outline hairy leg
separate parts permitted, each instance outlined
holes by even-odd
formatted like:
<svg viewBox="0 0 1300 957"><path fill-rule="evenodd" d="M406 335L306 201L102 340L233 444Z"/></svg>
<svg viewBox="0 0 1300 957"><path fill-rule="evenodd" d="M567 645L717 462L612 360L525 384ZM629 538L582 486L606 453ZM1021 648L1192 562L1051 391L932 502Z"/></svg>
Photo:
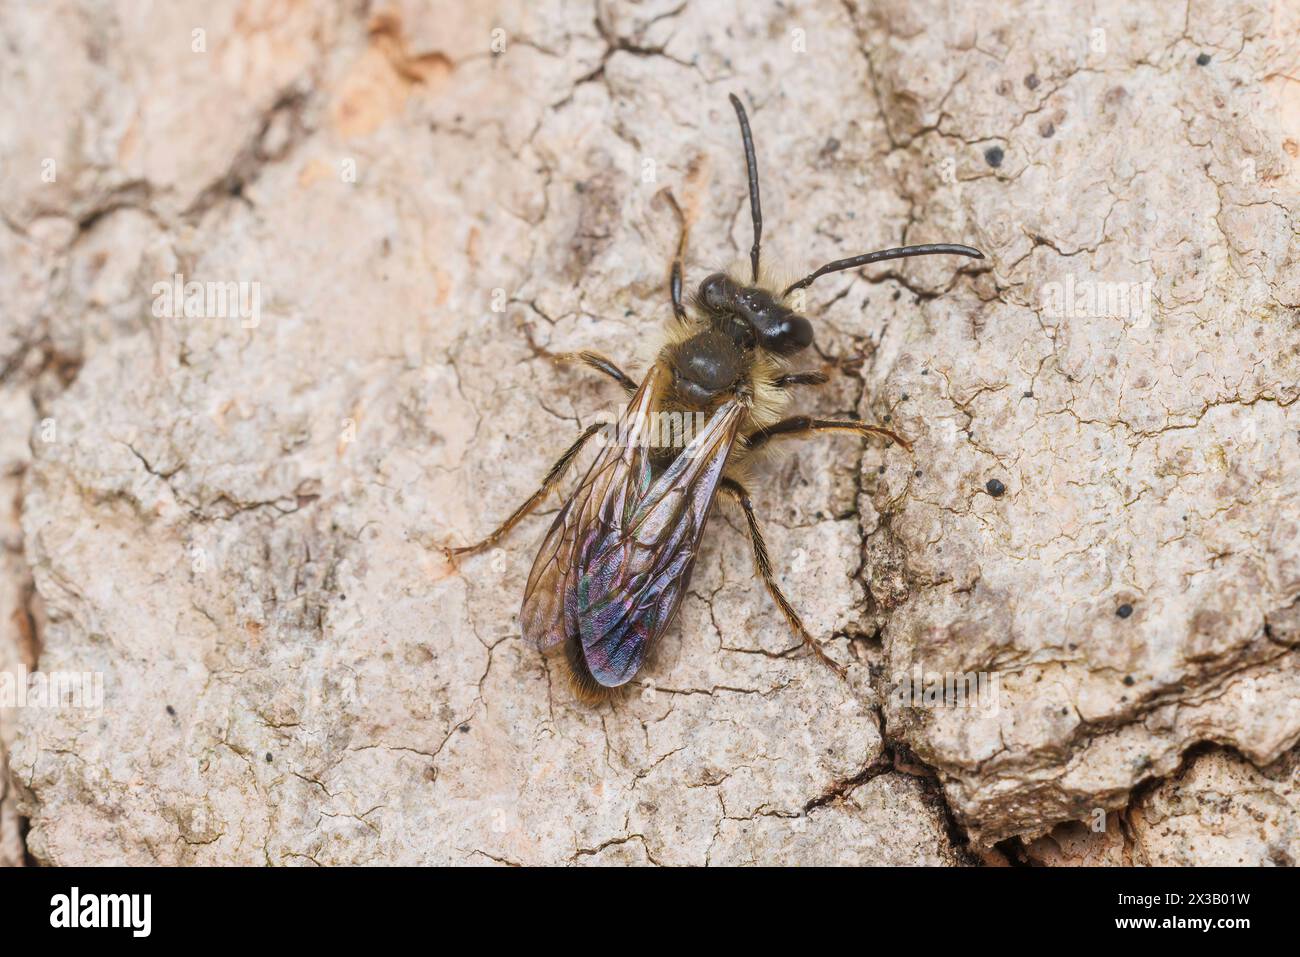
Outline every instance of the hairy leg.
<svg viewBox="0 0 1300 957"><path fill-rule="evenodd" d="M539 505L558 482L586 442L607 426L598 423L589 426L559 459L554 464L544 479L540 488L513 513L500 526L479 542L467 546L446 549L449 556L459 556L473 554L493 545Z"/></svg>
<svg viewBox="0 0 1300 957"><path fill-rule="evenodd" d="M828 380L828 375L818 371L787 374L780 376L775 380L775 385L779 388L786 388L797 385L818 385L825 384Z"/></svg>
<svg viewBox="0 0 1300 957"><path fill-rule="evenodd" d="M638 383L622 371L620 367L611 360L601 354L586 350L575 353L563 353L556 356L557 361L568 361L579 362L615 380L630 395L635 393L638 387Z"/></svg>
<svg viewBox="0 0 1300 957"><path fill-rule="evenodd" d="M820 432L845 431L854 432L861 435L877 435L891 439L910 451L911 443L898 434L886 429L870 425L854 420L839 420L817 419L806 416L794 416L777 422L749 436L748 443L751 450L759 448L775 437L795 437Z"/></svg>
<svg viewBox="0 0 1300 957"><path fill-rule="evenodd" d="M744 514L753 549L755 564L769 593L780 609L793 631L811 650L816 657L842 677L846 677L846 670L827 655L806 629L800 617L783 594L774 577L767 548L746 490L741 484L732 479L723 479L720 485L721 490L731 496L740 506Z"/></svg>

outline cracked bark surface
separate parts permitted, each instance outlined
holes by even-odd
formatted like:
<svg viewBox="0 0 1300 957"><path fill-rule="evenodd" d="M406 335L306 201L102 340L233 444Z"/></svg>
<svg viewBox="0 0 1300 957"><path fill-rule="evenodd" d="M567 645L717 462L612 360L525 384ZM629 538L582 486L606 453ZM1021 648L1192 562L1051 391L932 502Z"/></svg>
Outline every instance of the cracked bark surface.
<svg viewBox="0 0 1300 957"><path fill-rule="evenodd" d="M338 10L251 2L227 11L177 2L142 19L127 6L0 3L0 87L16 107L0 118L0 400L7 424L0 450L0 664L105 673L105 708L1 713L0 862L96 863L965 863L1009 855L1044 862L1291 862L1296 858L1300 525L1299 29L1293 12L1263 4L834 4L708 6L679 0L638 4L382 4ZM517 640L517 603L546 517L532 519L498 549L449 568L436 546L479 536L525 497L578 430L620 402L616 387L546 356L592 347L639 375L653 354L676 225L661 191L669 186L693 220L688 282L746 255L749 213L729 91L749 100L763 185L767 256L794 271L855 252L907 242L970 241L990 257L974 268L925 258L822 279L808 297L828 386L799 395L795 410L888 422L915 442L915 457L841 436L805 442L765 467L751 491L784 587L851 681L810 661L754 578L740 520L718 513L678 620L626 696L595 710L572 702L558 667ZM198 280L260 282L262 321L154 319L151 286L177 272ZM1050 313L1041 290L1062 280L1151 283L1151 321ZM999 675L998 710L903 707L890 685L912 670ZM1111 809L1105 835L1071 823Z"/></svg>

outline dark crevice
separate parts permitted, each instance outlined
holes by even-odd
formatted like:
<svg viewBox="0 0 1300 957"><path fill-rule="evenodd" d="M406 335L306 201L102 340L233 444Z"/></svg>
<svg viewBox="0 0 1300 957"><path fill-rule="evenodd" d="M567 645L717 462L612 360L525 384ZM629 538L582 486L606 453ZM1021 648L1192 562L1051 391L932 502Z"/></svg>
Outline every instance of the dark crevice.
<svg viewBox="0 0 1300 957"><path fill-rule="evenodd" d="M921 789L922 801L942 819L949 845L961 864L968 866L981 866L986 862L972 846L966 830L960 823L948 802L937 773L917 756L905 743L889 739L883 712L877 708L882 744L881 753L853 776L836 782L822 793L805 804L803 810L804 815L844 799L856 789L881 776L892 773L904 774L916 780Z"/></svg>
<svg viewBox="0 0 1300 957"><path fill-rule="evenodd" d="M964 865L978 866L984 863L972 847L969 835L958 819L947 799L937 772L918 757L912 749L902 742L891 740L887 735L882 714L882 736L885 740L883 756L889 757L893 769L914 778L921 785L923 801L943 820L946 835L954 852Z"/></svg>
<svg viewBox="0 0 1300 957"><path fill-rule="evenodd" d="M1028 856L1023 842L1021 838L1016 837L1004 839L994 845L994 850L1001 854L1006 861L1008 866L1017 867L1029 867L1036 866Z"/></svg>
<svg viewBox="0 0 1300 957"><path fill-rule="evenodd" d="M122 209L136 209L147 210L152 191L149 182L142 180L134 180L118 187L101 203L78 218L77 223L79 232L85 234L110 215Z"/></svg>
<svg viewBox="0 0 1300 957"><path fill-rule="evenodd" d="M36 867L41 865L31 853L28 844L28 835L30 831L30 819L26 817L18 817L19 838L23 849L23 857L24 865L30 867Z"/></svg>
<svg viewBox="0 0 1300 957"><path fill-rule="evenodd" d="M805 814L844 798L854 790L882 775L894 770L893 756L887 747L880 755L852 777L838 781L820 795L808 801L803 810Z"/></svg>
<svg viewBox="0 0 1300 957"><path fill-rule="evenodd" d="M606 47L595 67L575 80L568 94L560 100L551 105L552 110L562 108L572 101L578 87L588 83L604 80L607 63L618 52L640 57L662 57L683 66L691 66L666 53L667 43L657 46L647 46L631 38L617 35L601 20L599 9L594 19L595 29ZM657 22L677 16L686 8L684 3L678 7L656 16L646 24L637 35L641 35Z"/></svg>
<svg viewBox="0 0 1300 957"><path fill-rule="evenodd" d="M236 154L224 173L199 193L182 214L187 218L197 219L222 200L232 200L253 205L245 194L246 186L255 180L265 165L280 159L291 152L298 141L305 137L307 130L303 117L309 98L306 92L292 87L281 92L265 114L262 122ZM287 115L290 131L287 143L272 152L267 151L265 142L272 125L280 114Z"/></svg>

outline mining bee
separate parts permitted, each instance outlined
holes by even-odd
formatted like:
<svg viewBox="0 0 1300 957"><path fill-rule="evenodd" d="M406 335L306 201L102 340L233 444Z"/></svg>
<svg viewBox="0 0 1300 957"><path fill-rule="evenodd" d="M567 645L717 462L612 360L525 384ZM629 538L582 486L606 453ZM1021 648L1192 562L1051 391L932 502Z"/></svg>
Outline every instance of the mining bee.
<svg viewBox="0 0 1300 957"><path fill-rule="evenodd" d="M819 658L843 677L845 671L820 648L778 586L750 498L740 479L741 467L775 440L833 431L883 436L909 448L907 440L887 429L856 421L782 415L792 387L818 385L828 380L820 371L788 371L788 360L813 343L813 324L790 308L791 296L825 274L894 259L938 253L984 258L977 249L953 243L899 247L830 262L783 289L760 275L761 209L756 159L748 118L740 99L729 98L738 118L745 157L753 232L748 281L719 271L707 276L685 304L682 295L682 265L689 225L669 193L681 230L668 285L673 313L664 347L639 384L608 358L588 351L569 356L614 379L630 396L613 441L607 441L551 525L528 576L520 618L523 638L543 650L563 643L575 693L586 702L600 700L635 676L651 647L671 623L686 592L707 520L718 494L734 501L743 512L757 570L792 630ZM498 528L477 544L448 550L453 559L492 546L541 503L560 480L586 443L609 426L593 423L557 460L536 492ZM703 422L694 435L676 429L668 442L654 421L665 414L680 422Z"/></svg>

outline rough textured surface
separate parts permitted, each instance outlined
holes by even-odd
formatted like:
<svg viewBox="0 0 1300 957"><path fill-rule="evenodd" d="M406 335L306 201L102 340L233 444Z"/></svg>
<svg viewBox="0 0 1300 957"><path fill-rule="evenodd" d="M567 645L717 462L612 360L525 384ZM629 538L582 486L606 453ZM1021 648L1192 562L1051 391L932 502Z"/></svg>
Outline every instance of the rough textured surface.
<svg viewBox="0 0 1300 957"><path fill-rule="evenodd" d="M1216 748L1191 756L1179 773L1157 783L1135 799L1123 814L1108 816L1104 831L1075 823L1064 825L1025 846L1023 858L1030 861L1051 864L1190 866L1194 865L1247 866L1294 866L1300 858L1300 775L1296 771L1300 752L1294 749L1273 764L1260 769L1233 753Z"/></svg>
<svg viewBox="0 0 1300 957"><path fill-rule="evenodd" d="M107 699L100 711L31 708L0 718L11 781L0 793L0 863L23 858L16 817L31 819L25 848L38 862L964 863L1010 855L1051 862L1291 862L1297 850L1293 747L1300 735L1300 409L1300 82L1300 23L1282 4L1033 3L705 4L615 4L168 4L144 17L130 6L0 3L0 87L13 105L0 120L0 397L7 425L0 451L0 664L103 672ZM806 442L765 469L754 498L791 599L851 675L847 684L806 657L754 580L737 518L718 515L679 619L628 695L596 710L572 702L557 666L518 642L514 617L543 516L494 551L450 568L436 546L477 537L524 498L577 430L618 403L613 385L549 360L552 353L594 347L638 373L653 353L676 226L662 190L670 187L693 221L689 280L739 259L749 244L743 173L727 91L749 100L763 178L768 257L794 272L849 253L907 242L970 241L990 255L979 265L934 258L825 277L808 295L829 386L799 395L798 408L886 421L915 440L915 456L842 437ZM261 319L155 317L153 284L179 273L199 281L259 283ZM890 693L910 671L995 675L997 708L924 707ZM1052 289L1111 290L1148 290L1149 308L1053 301ZM1126 807L1117 845L1067 822Z"/></svg>

